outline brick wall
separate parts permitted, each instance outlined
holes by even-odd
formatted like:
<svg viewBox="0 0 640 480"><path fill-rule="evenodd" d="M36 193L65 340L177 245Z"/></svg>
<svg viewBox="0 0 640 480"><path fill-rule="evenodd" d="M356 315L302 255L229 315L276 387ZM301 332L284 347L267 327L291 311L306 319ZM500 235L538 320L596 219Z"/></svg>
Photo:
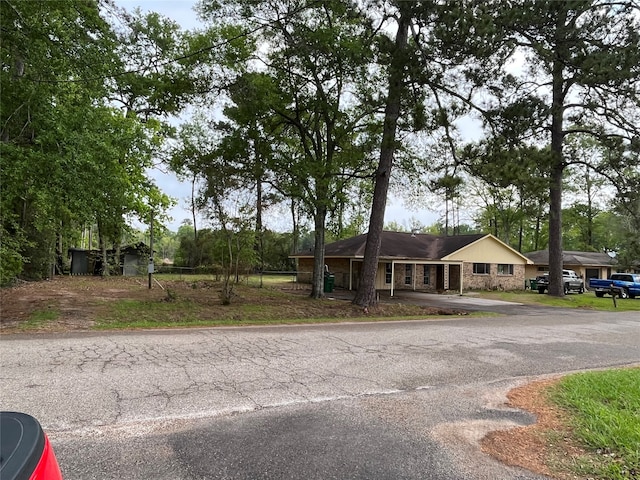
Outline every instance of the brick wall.
<svg viewBox="0 0 640 480"><path fill-rule="evenodd" d="M514 271L513 275L498 275L498 264L490 264L490 274L473 274L473 263L464 263L464 282L463 286L465 290L523 290L525 287L525 265L514 265Z"/></svg>
<svg viewBox="0 0 640 480"><path fill-rule="evenodd" d="M412 272L415 279L415 283L406 284L405 279L406 275L405 264L396 264L394 272L394 290L402 290L413 289L415 284L415 290L426 291L435 291L436 287L436 269L435 265L412 265ZM429 283L425 285L424 282L424 270L425 268L429 270ZM386 286L390 288L390 284Z"/></svg>
<svg viewBox="0 0 640 480"><path fill-rule="evenodd" d="M328 266L330 274L331 273L335 275L334 287L349 288L349 259L326 259L326 265ZM298 272L297 281L300 283L312 283L313 267L313 259L309 258L298 259ZM354 271L357 275L357 265L354 265Z"/></svg>
<svg viewBox="0 0 640 480"><path fill-rule="evenodd" d="M299 283L305 283L310 284L312 283L313 267L313 258L299 258L298 261L297 272L298 270L297 281Z"/></svg>
<svg viewBox="0 0 640 480"><path fill-rule="evenodd" d="M463 267L463 284L464 290L523 290L525 283L525 265L514 265L514 275L497 275L498 264L490 264L490 274L473 274L473 263L464 263ZM416 290L429 291L436 291L437 269L436 265L415 265L414 270ZM327 259L328 270L336 276L334 286L347 289L349 285L349 259ZM313 268L313 259L298 259L298 283L311 283ZM414 286L405 284L405 264L396 264L394 274L394 290L413 289ZM360 264L354 264L354 272L353 289L357 288L357 280ZM425 268L429 268L429 284L425 286L423 282ZM390 284L384 286L390 289Z"/></svg>

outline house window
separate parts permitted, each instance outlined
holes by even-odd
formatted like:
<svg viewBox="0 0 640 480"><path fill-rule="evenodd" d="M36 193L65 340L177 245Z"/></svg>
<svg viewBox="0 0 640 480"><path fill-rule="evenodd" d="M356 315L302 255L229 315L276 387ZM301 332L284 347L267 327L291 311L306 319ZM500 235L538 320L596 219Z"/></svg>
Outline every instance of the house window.
<svg viewBox="0 0 640 480"><path fill-rule="evenodd" d="M500 275L513 275L514 273L514 265L512 264L498 264L497 269L497 274Z"/></svg>
<svg viewBox="0 0 640 480"><path fill-rule="evenodd" d="M486 263L474 263L473 266L473 273L476 274L481 274L486 275L490 274L490 264Z"/></svg>
<svg viewBox="0 0 640 480"><path fill-rule="evenodd" d="M405 285L411 285L413 281L413 277L412 272L413 272L412 265L410 264L406 264L405 267Z"/></svg>
<svg viewBox="0 0 640 480"><path fill-rule="evenodd" d="M392 282L392 264L390 263L386 263L385 266L385 284L391 284Z"/></svg>
<svg viewBox="0 0 640 480"><path fill-rule="evenodd" d="M423 284L425 285L429 285L430 283L430 267L427 265L425 265L423 271Z"/></svg>

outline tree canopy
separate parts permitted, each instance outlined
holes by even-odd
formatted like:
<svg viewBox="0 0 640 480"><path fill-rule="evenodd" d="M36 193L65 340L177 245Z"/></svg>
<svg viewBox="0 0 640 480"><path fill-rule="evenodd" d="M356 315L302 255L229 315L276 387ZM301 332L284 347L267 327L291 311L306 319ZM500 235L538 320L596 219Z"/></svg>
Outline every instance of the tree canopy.
<svg viewBox="0 0 640 480"><path fill-rule="evenodd" d="M389 192L399 193L425 208L443 212L440 227L445 236L473 228L492 233L521 251L550 248L551 294L561 295L562 249L579 249L615 252L626 269L640 260L640 24L640 13L634 0L516 1L286 0L201 0L197 7L202 24L191 32L157 13L127 12L108 0L35 2L27 0L1 0L2 66L0 73L0 154L1 170L0 275L2 284L17 276L41 278L63 268L66 247L77 245L87 227L98 230L101 250L117 249L127 236L131 219L161 218L171 199L150 180L148 170L162 163L192 183L192 229L181 233L178 256L185 265L214 261L238 269L243 262L256 268L288 264L272 245L278 237L264 218L289 216L290 234L282 237L294 251L313 234L314 264L312 297L323 296L324 248L326 240L369 232L356 302L364 307L374 302L379 243ZM199 214L207 220L201 229L195 224Z"/></svg>

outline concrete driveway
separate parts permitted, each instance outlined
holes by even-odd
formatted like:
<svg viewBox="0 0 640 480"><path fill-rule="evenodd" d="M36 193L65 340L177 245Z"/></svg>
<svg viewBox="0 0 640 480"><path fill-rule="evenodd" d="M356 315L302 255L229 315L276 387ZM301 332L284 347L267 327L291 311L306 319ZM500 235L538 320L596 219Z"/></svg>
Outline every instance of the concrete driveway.
<svg viewBox="0 0 640 480"><path fill-rule="evenodd" d="M390 297L388 291L380 292L380 302L403 303L430 306L447 309L457 309L469 311L482 311L513 315L546 315L550 313L559 314L563 313L568 314L575 311L571 309L564 309L539 305L528 305L520 303L482 298L472 293L458 294L443 294L400 290L394 292L394 296ZM341 300L350 301L354 298L354 292L343 290L337 290L329 295Z"/></svg>

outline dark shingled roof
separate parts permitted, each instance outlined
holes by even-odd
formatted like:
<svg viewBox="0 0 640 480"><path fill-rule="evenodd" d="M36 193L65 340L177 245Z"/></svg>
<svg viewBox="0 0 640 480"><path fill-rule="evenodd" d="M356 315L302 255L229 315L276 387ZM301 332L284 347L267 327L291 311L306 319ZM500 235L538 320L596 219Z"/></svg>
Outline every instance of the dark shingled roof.
<svg viewBox="0 0 640 480"><path fill-rule="evenodd" d="M447 237L420 233L416 234L400 232L383 231L381 237L380 258L402 258L433 260L438 260L449 255L474 242L487 236L486 234L463 235ZM325 246L325 257L363 257L366 243L367 235L363 234L358 236L330 243ZM313 256L312 249L298 253L294 256Z"/></svg>
<svg viewBox="0 0 640 480"><path fill-rule="evenodd" d="M599 252L563 251L563 264L568 265L597 266L611 266L616 264L616 260L605 253ZM549 261L549 254L548 250L542 250L539 251L527 253L524 255L531 260L537 265L548 265Z"/></svg>

